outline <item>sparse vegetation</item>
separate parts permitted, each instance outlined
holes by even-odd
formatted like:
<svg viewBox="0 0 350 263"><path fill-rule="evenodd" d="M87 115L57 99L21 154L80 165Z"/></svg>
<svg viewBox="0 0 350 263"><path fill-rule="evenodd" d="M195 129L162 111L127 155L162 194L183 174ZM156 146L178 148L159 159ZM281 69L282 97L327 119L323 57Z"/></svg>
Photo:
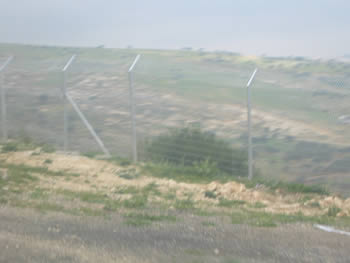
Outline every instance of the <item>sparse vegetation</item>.
<svg viewBox="0 0 350 263"><path fill-rule="evenodd" d="M38 180L39 179L31 174L31 170L25 169L25 167L21 166L16 166L10 165L6 166L1 163L0 164L0 168L6 167L7 169L7 177L4 181L1 177L0 180L0 187L2 183L3 184L12 184L16 186L20 186L27 183L38 181ZM40 169L33 169L36 170L42 170Z"/></svg>
<svg viewBox="0 0 350 263"><path fill-rule="evenodd" d="M145 147L147 158L153 161L170 163L182 166L193 166L197 174L205 176L216 176L222 173L233 174L239 176L245 176L247 173L247 158L245 153L243 150L231 148L228 143L223 140L219 139L213 134L207 133L197 128L184 128L180 129L175 129L170 131L166 134L161 135L153 139Z"/></svg>
<svg viewBox="0 0 350 263"><path fill-rule="evenodd" d="M23 135L18 138L12 140L2 145L2 152L4 153L20 151L31 151L40 148L41 151L47 153L53 153L55 150L54 146L48 144L35 142L29 137L25 135ZM41 153L39 152L33 152L34 155L38 155Z"/></svg>
<svg viewBox="0 0 350 263"><path fill-rule="evenodd" d="M245 204L246 202L242 200L229 200L222 198L220 198L219 201L219 206L224 207L235 207L240 206Z"/></svg>
<svg viewBox="0 0 350 263"><path fill-rule="evenodd" d="M53 161L50 159L46 159L44 162L44 164L52 164Z"/></svg>
<svg viewBox="0 0 350 263"><path fill-rule="evenodd" d="M64 207L60 205L48 202L43 202L45 201L34 204L34 208L40 211L40 212L55 211L59 211L57 212L64 211Z"/></svg>
<svg viewBox="0 0 350 263"><path fill-rule="evenodd" d="M11 142L4 144L2 148L2 152L6 153L9 152L14 152L18 150L18 148L17 143Z"/></svg>
<svg viewBox="0 0 350 263"><path fill-rule="evenodd" d="M329 217L333 217L337 216L337 215L341 210L341 209L335 206L332 207L331 206L328 210L328 213L327 213Z"/></svg>
<svg viewBox="0 0 350 263"><path fill-rule="evenodd" d="M110 212L112 212L116 211L121 207L122 207L121 203L119 201L115 200L108 200L104 205L103 210Z"/></svg>
<svg viewBox="0 0 350 263"><path fill-rule="evenodd" d="M130 159L119 157L113 157L107 160L118 165L125 167L129 166L133 163L130 160Z"/></svg>
<svg viewBox="0 0 350 263"><path fill-rule="evenodd" d="M131 168L129 169L123 170L117 173L118 176L125 179L131 180L136 178L140 176L139 175L136 170L135 168Z"/></svg>
<svg viewBox="0 0 350 263"><path fill-rule="evenodd" d="M91 203L97 203L102 204L106 203L109 199L107 195L105 194L90 192L82 192L67 190L60 190L62 191L58 191L58 193L63 195L71 200L77 199L84 202Z"/></svg>
<svg viewBox="0 0 350 263"><path fill-rule="evenodd" d="M214 222L206 221L201 223L203 224L201 225L209 227L214 227L215 225L215 223Z"/></svg>
<svg viewBox="0 0 350 263"><path fill-rule="evenodd" d="M198 198L191 188L179 191L174 183L168 192L164 192L162 184L163 180L151 179L145 184L140 185L134 184L133 180L144 180L147 174L183 182L206 184L213 181L229 182L233 180L232 176L223 174L219 177L210 174L198 175L198 167L165 163L147 163L140 166L126 167L118 170L117 176L130 180L124 185L114 185L111 192L107 186L99 187L97 180L92 189L84 191L75 191L71 189L52 189L47 185L45 189L36 182L44 176L52 180L65 182L69 179L71 184L88 183L84 187L90 188L90 181L94 180L97 171L89 175L85 174L79 179L79 174L71 173L67 170L57 171L50 171L47 164L55 162L54 155L48 155L30 157L37 161L41 158L40 166L36 167L0 162L0 169L6 169L6 177L0 172L0 203L20 207L32 207L42 212L49 211L62 212L76 215L99 216L106 216L116 211L125 216L125 222L130 225L145 225L160 221L171 221L175 219L171 216L156 215L155 211L167 211L169 207L176 213L188 213L206 218L211 217L230 217L233 224L244 224L261 227L273 227L280 224L300 222L307 223L321 223L335 225L350 225L349 219L337 216L342 209L335 207L330 207L324 215L318 216L305 216L301 213L289 215L263 212L265 207L270 206L263 201L230 200L223 198L218 190L206 190L201 193L201 197L207 197L197 202ZM246 178L235 178L250 187L254 187L260 191L265 191L273 195L279 190L278 195L298 193L295 203L306 205L302 209L310 208L315 214L325 207L318 202L309 203L309 201L328 193L324 190L317 187L294 184L266 181L258 177L249 182ZM107 167L101 166L101 171ZM113 171L110 175L113 179Z"/></svg>
<svg viewBox="0 0 350 263"><path fill-rule="evenodd" d="M217 196L216 196L215 192L211 191L205 191L204 196L205 194L205 197L213 199L216 199Z"/></svg>
<svg viewBox="0 0 350 263"><path fill-rule="evenodd" d="M323 195L329 195L329 191L322 186L316 185L309 185L294 183L289 183L281 182L280 180L280 182L273 184L268 184L271 188L275 190L278 189L284 190L290 193L313 193Z"/></svg>
<svg viewBox="0 0 350 263"><path fill-rule="evenodd" d="M134 194L139 193L140 189L134 186L129 186L125 187L119 187L115 192L119 194Z"/></svg>
<svg viewBox="0 0 350 263"><path fill-rule="evenodd" d="M294 148L287 152L286 156L285 157L286 160L295 160L312 159L316 162L323 162L328 161L330 160L333 153L334 153L335 149L328 145L314 142L307 142L303 141L296 144L295 144Z"/></svg>
<svg viewBox="0 0 350 263"><path fill-rule="evenodd" d="M259 209L267 207L268 206L260 202L255 202L255 203L250 205L250 207L254 208Z"/></svg>
<svg viewBox="0 0 350 263"><path fill-rule="evenodd" d="M205 237L206 246L199 248L185 247L182 251L191 262L214 261L235 263L227 249L214 250L216 243L211 231L220 230L219 240L234 240L240 233L243 241L245 233L257 240L242 242L242 249L234 248L237 256L254 255L256 261L289 261L298 261L304 255L334 262L333 250L330 258L324 257L326 249L302 250L311 238L297 246L289 242L301 238L297 232L293 239L286 233L302 229L297 225L283 228L284 239L277 231L271 231L274 241L268 240L267 229L256 231L255 227L272 227L293 223L312 224L316 223L349 228L350 222L347 209L339 197L327 197L329 190L349 195L350 147L344 147L349 141L348 109L350 76L350 65L337 61L314 60L302 57L248 57L238 54L220 52L119 49L114 50L101 48L89 49L0 44L0 58L12 54L19 57L13 70L6 72L5 82L12 85L8 92L10 101L8 114L10 122L10 141L0 146L2 160L0 164L0 206L12 206L35 209L41 212L58 212L87 216L104 216L113 214L118 221L112 222L113 228L121 217L130 227L160 224L155 229L157 237L169 230L168 224L187 218L179 232L185 233L186 245ZM141 161L148 161L138 165L123 157L114 157L108 160L108 169L102 170L86 165L89 161L97 163L100 152L75 113L69 112L70 150L86 152L85 156L96 160L84 158L81 169L72 162L59 168L62 161L49 154L62 147L62 131L56 124L62 122L62 101L59 93L60 77L54 69L70 54L79 54L80 61L70 73L79 103L108 148L115 154L126 157L130 156L130 134L127 92L127 78L124 70L137 51L146 55L135 76L135 94L144 98L136 101L138 112L137 128ZM243 88L254 66L262 69L256 79L252 96L254 103L254 162L263 177L255 176L252 181L246 180L246 154L239 149L246 146L245 107L246 92ZM206 185L213 181L225 183L233 180L244 183L249 189L243 191L258 194L252 198L231 192L219 184L216 190ZM294 206L309 213L279 214L275 210L282 198L284 204ZM11 236L10 243L16 241L25 252L25 243L37 239L29 237L21 240L21 236L10 230ZM226 237L223 226L228 222L247 226L228 226L229 232L233 229L232 239ZM192 122L203 128L180 128L164 133L167 127L182 127ZM276 252L279 245L273 246L279 238L292 248ZM51 249L61 235L48 235L43 223L44 237L56 239L48 245ZM326 242L331 242L330 247L338 248L335 238L315 244L327 249ZM85 257L91 256L88 246L77 251ZM96 230L82 227L85 239ZM26 165L19 165L21 156L30 159ZM261 249L257 232L266 240ZM198 229L205 234L189 238ZM72 249L68 247L67 258L74 257ZM296 248L301 248L301 255L295 256ZM78 245L86 240L72 240ZM143 138L150 138L144 146ZM259 197L267 194L267 200ZM143 231L135 230L135 236ZM123 239L129 237L115 234ZM69 163L69 156L63 161ZM119 167L109 169L114 164ZM176 250L181 250L177 243Z"/></svg>
<svg viewBox="0 0 350 263"><path fill-rule="evenodd" d="M48 195L48 194L45 190L40 188L36 188L30 195L31 198L34 199L42 200L43 199L47 199Z"/></svg>
<svg viewBox="0 0 350 263"><path fill-rule="evenodd" d="M88 207L80 207L79 211L83 213L83 215L90 216L103 216L105 215L104 211L99 210L95 209L92 209Z"/></svg>
<svg viewBox="0 0 350 263"><path fill-rule="evenodd" d="M245 186L249 188L253 188L257 186L262 185L272 190L279 190L284 191L287 193L297 193L312 194L329 195L329 191L324 187L319 185L308 185L297 183L272 180L268 180L264 178L260 177L256 177L252 180L240 179L239 181L245 184Z"/></svg>
<svg viewBox="0 0 350 263"><path fill-rule="evenodd" d="M39 166L35 166L20 165L16 165L7 163L0 161L0 168L5 168L9 169L10 172L13 171L17 173L33 173L42 174L52 176L62 176L60 177L66 176L70 177L69 176L77 177L80 175L79 174L63 172L64 171L53 171L49 170L46 166L41 167Z"/></svg>
<svg viewBox="0 0 350 263"><path fill-rule="evenodd" d="M126 208L138 209L146 207L147 203L147 196L143 195L134 195L129 199L127 199L122 202L122 205Z"/></svg>
<svg viewBox="0 0 350 263"><path fill-rule="evenodd" d="M305 216L301 213L291 214L292 215L282 214L276 214L263 212L259 212L242 210L241 211L233 213L231 217L233 224L246 224L251 226L264 227L274 227L280 224L287 224L299 222L304 223L309 223L330 224L334 224L334 220L329 216Z"/></svg>
<svg viewBox="0 0 350 263"><path fill-rule="evenodd" d="M98 152L87 152L82 155L85 156L89 158L95 158L98 154Z"/></svg>
<svg viewBox="0 0 350 263"><path fill-rule="evenodd" d="M43 152L48 153L52 153L56 151L55 147L53 145L49 144L39 144L40 147Z"/></svg>
<svg viewBox="0 0 350 263"><path fill-rule="evenodd" d="M254 58L241 55L222 52L189 52L177 51L143 50L151 62L141 69L138 76L151 97L155 94L170 95L184 100L160 111L158 100L150 100L146 109L155 117L149 119L149 127L157 127L149 131L142 126L138 127L145 135L150 137L174 124L162 122L170 117L180 116L203 123L203 128L208 129L212 120L219 121L210 132L216 132L222 138L231 138L232 134L242 134L241 124L229 127L224 123L228 115L238 121L234 112L226 114L222 120L214 120L222 111L210 110L210 116L199 104L213 103L225 106L233 104L242 105L246 95L241 86L249 76L248 72L254 67L262 68L266 74L259 75L255 84L257 88L252 95L257 111L263 110L273 118L283 112L286 122L279 123L267 121L260 126L255 127L254 143L257 156L256 161L257 167L263 166L262 172L267 176L279 179L285 174L292 182L301 174L313 176L348 171L347 163L335 161L349 159L349 153L342 152L336 145L344 144L348 141L348 127L337 123L338 114L346 114L345 106L349 97L349 89L339 87L349 84L349 66L342 62L305 59L299 57L277 58L266 57ZM28 144L33 144L28 136L58 145L56 125L61 118L59 96L46 88L50 86L57 86L59 79L57 75L51 72L44 75L33 71L32 64L42 69L46 69L46 58L50 58L53 64L60 64L62 55L71 52L83 53L84 64L97 74L99 81L92 78L86 79L103 88L116 85L111 77L110 68L122 68L137 51L126 49L115 50L25 46L21 45L0 45L0 52L4 55L12 52L20 54L22 69L29 71L19 76L19 81L26 80L26 88L12 94L16 99L13 108L9 113L12 119L18 120L10 134L12 139L19 139ZM129 151L124 138L129 138L128 129L117 130L108 125L99 130L114 153L129 156ZM97 153L89 138L76 140L81 131L78 124L79 119L72 113L70 129L74 129L71 142L75 149L79 148L93 158ZM101 98L88 89L84 89L86 100L81 102L87 104L93 100L96 105L104 105L108 115L113 99ZM297 129L306 124L313 126L306 136L295 133L289 129L283 129L289 120L295 121L293 125ZM81 91L80 81L85 77L82 65L76 65L76 71L70 73L77 82L77 92ZM101 126L103 118L91 107L87 107L87 113L92 122ZM347 193L348 186L336 181L330 182L321 178L314 179L316 183L329 183L335 188L340 189ZM23 126L24 121L31 121L33 128L26 130ZM331 131L322 138L318 132L326 128ZM311 82L316 84L317 89L307 83ZM120 77L123 72L112 72ZM113 131L117 136L108 136ZM243 146L245 141L236 144ZM128 107L126 102L121 108ZM273 127L277 128L272 131L268 127ZM154 72L159 72L157 79ZM38 111L38 104L43 111ZM340 144L334 141L339 138ZM214 164L215 160L207 159ZM43 145L42 151L46 152Z"/></svg>
<svg viewBox="0 0 350 263"><path fill-rule="evenodd" d="M176 217L171 215L152 215L145 213L130 213L123 216L126 220L126 224L133 226L139 226L148 225L155 222L159 222L163 221L172 222L176 221Z"/></svg>
<svg viewBox="0 0 350 263"><path fill-rule="evenodd" d="M336 160L329 165L329 166L324 169L324 172L329 173L348 173L350 169L350 163L348 158L344 159L340 159Z"/></svg>
<svg viewBox="0 0 350 263"><path fill-rule="evenodd" d="M224 174L218 176L211 174L212 175L203 176L203 174L198 173L198 169L196 169L192 166L188 166L178 165L167 163L153 163L149 162L141 167L143 173L147 174L147 175L155 177L172 179L180 182L199 183L207 183L216 180L222 182L232 181L232 176Z"/></svg>
<svg viewBox="0 0 350 263"><path fill-rule="evenodd" d="M174 207L179 210L189 210L194 208L195 206L194 207L194 202L189 198L182 200L176 200Z"/></svg>
<svg viewBox="0 0 350 263"><path fill-rule="evenodd" d="M320 208L321 207L319 203L320 202L312 202L311 204L310 202L310 207L316 208Z"/></svg>
<svg viewBox="0 0 350 263"><path fill-rule="evenodd" d="M205 176L197 173L197 170L190 166L173 165L168 163L147 163L142 166L142 172L148 175L156 177L164 178L173 179L180 182L199 183L208 183L214 181L218 181L223 183L232 181L233 180L232 176L223 174L219 177L211 175ZM269 180L259 176L255 176L252 181L245 178L234 178L235 180L240 182L244 184L247 188L253 188L257 186L263 186L271 190L276 190L278 189L287 193L302 193L306 194L308 193L312 194L329 195L329 191L325 187L318 185L307 185L296 183L279 181L273 180Z"/></svg>

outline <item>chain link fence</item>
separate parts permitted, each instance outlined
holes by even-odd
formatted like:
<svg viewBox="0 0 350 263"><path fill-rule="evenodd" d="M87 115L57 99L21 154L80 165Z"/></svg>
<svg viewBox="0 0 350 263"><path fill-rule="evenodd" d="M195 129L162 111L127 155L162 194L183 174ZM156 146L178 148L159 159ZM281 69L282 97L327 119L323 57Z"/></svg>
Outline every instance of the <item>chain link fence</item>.
<svg viewBox="0 0 350 263"><path fill-rule="evenodd" d="M212 161L219 165L225 172L234 174L237 167L236 159L246 163L239 172L246 171L247 125L246 84L255 67L259 68L252 90L253 147L255 172L272 179L280 179L305 183L325 184L346 194L350 185L348 177L350 152L349 147L350 115L349 111L350 79L350 65L344 62L311 60L303 58L245 58L237 54L220 52L142 51L142 56L133 73L134 98L137 145L137 154L140 161L156 160L186 165L202 161ZM29 137L39 142L52 144L59 150L63 150L63 98L61 90L63 83L62 68L73 53L78 57L67 71L67 90L112 155L132 158L132 133L128 76L127 71L139 50L78 49L70 48L63 49L32 47L29 53L24 47L16 49L14 61L3 71L7 97L7 118L10 137ZM102 152L74 110L69 105L68 116L69 151L77 151L84 154L93 154ZM8 51L2 50L0 61L5 61Z"/></svg>

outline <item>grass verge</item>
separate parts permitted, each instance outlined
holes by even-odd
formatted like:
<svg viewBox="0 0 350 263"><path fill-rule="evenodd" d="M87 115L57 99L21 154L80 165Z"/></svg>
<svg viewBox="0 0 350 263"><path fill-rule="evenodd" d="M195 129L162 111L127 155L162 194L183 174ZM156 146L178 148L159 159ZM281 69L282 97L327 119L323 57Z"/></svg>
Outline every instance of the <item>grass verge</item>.
<svg viewBox="0 0 350 263"><path fill-rule="evenodd" d="M209 183L213 181L217 181L221 183L225 183L233 181L239 182L244 184L248 188L253 188L259 185L263 185L267 188L271 190L276 190L278 189L286 193L300 193L309 194L330 195L329 191L324 187L319 185L306 185L297 183L268 180L258 176L249 181L246 177L239 177L226 174L222 173L214 176L199 174L194 167L186 166L178 166L165 163L147 163L142 166L142 173L155 177L162 178L172 179L178 182L197 183L201 184L205 184Z"/></svg>
<svg viewBox="0 0 350 263"><path fill-rule="evenodd" d="M145 213L131 213L124 215L126 225L137 226L149 225L155 222L165 221L170 222L174 222L176 221L176 217L171 215L153 215Z"/></svg>

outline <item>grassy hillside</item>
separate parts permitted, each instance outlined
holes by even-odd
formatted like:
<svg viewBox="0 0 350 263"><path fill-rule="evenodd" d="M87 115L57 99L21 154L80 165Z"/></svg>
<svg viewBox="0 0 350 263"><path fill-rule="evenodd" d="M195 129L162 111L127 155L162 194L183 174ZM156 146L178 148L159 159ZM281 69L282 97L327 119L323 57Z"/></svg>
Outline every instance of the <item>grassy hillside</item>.
<svg viewBox="0 0 350 263"><path fill-rule="evenodd" d="M205 217L220 216L231 218L233 224L245 224L258 227L273 227L281 224L298 222L330 224L345 228L349 227L350 205L350 199L339 198L316 186L309 187L298 184L291 184L283 183L273 184L262 182L256 186L259 181L238 180L228 176L216 176L200 173L197 168L187 169L176 166L147 163L147 165L132 165L128 162L114 159L106 160L101 160L75 155L64 155L53 152L46 146L39 147L31 143L13 143L0 146L0 205L5 204L12 206L35 208L43 212L50 211L59 211L77 215L107 216L114 212L124 215L128 224L139 225L165 220L175 221L177 215L186 212Z"/></svg>
<svg viewBox="0 0 350 263"><path fill-rule="evenodd" d="M67 79L69 90L110 150L119 156L130 156L130 127L127 70L136 54L141 53L142 57L135 71L135 89L139 145L142 151L143 141L170 128L199 124L205 130L212 132L238 146L245 146L246 138L245 85L254 68L258 67L259 71L253 86L254 122L254 138L256 165L265 177L309 183L323 183L344 194L349 194L350 179L348 175L350 151L348 146L350 126L342 123L338 118L349 114L350 86L350 64L334 61L325 61L296 57L284 58L248 57L233 53L174 50L175 51L122 49L46 47L3 44L0 47L0 60L11 54L17 57L4 76L9 98L9 122L12 136L27 136L61 147L63 138L62 115L62 100L59 88L62 84L61 69L72 54L76 53L78 57L70 69ZM85 152L94 152L99 150L89 134L71 108L70 117L70 149Z"/></svg>
<svg viewBox="0 0 350 263"><path fill-rule="evenodd" d="M259 181L253 181L204 173L197 167L185 167L151 163L135 165L126 160L116 159L100 160L83 156L56 153L47 145L38 145L28 140L24 142L15 141L0 145L0 189L1 243L5 250L0 254L3 262L27 262L29 258L37 262L119 262L121 258L126 262L211 262L307 262L320 259L330 262L335 258L345 263L349 257L347 241L350 228L350 198L346 199L333 195L319 187L285 183L271 184ZM315 223L334 227L336 231L344 231L345 235L321 231Z"/></svg>

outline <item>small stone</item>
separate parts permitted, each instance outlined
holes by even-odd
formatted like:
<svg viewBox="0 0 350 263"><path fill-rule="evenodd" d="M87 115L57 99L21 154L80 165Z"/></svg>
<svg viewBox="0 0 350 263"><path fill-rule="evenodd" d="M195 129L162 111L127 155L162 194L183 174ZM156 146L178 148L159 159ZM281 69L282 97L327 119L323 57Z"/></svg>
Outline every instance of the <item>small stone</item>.
<svg viewBox="0 0 350 263"><path fill-rule="evenodd" d="M219 249L218 248L214 249L215 256L216 255L220 254L219 253Z"/></svg>

